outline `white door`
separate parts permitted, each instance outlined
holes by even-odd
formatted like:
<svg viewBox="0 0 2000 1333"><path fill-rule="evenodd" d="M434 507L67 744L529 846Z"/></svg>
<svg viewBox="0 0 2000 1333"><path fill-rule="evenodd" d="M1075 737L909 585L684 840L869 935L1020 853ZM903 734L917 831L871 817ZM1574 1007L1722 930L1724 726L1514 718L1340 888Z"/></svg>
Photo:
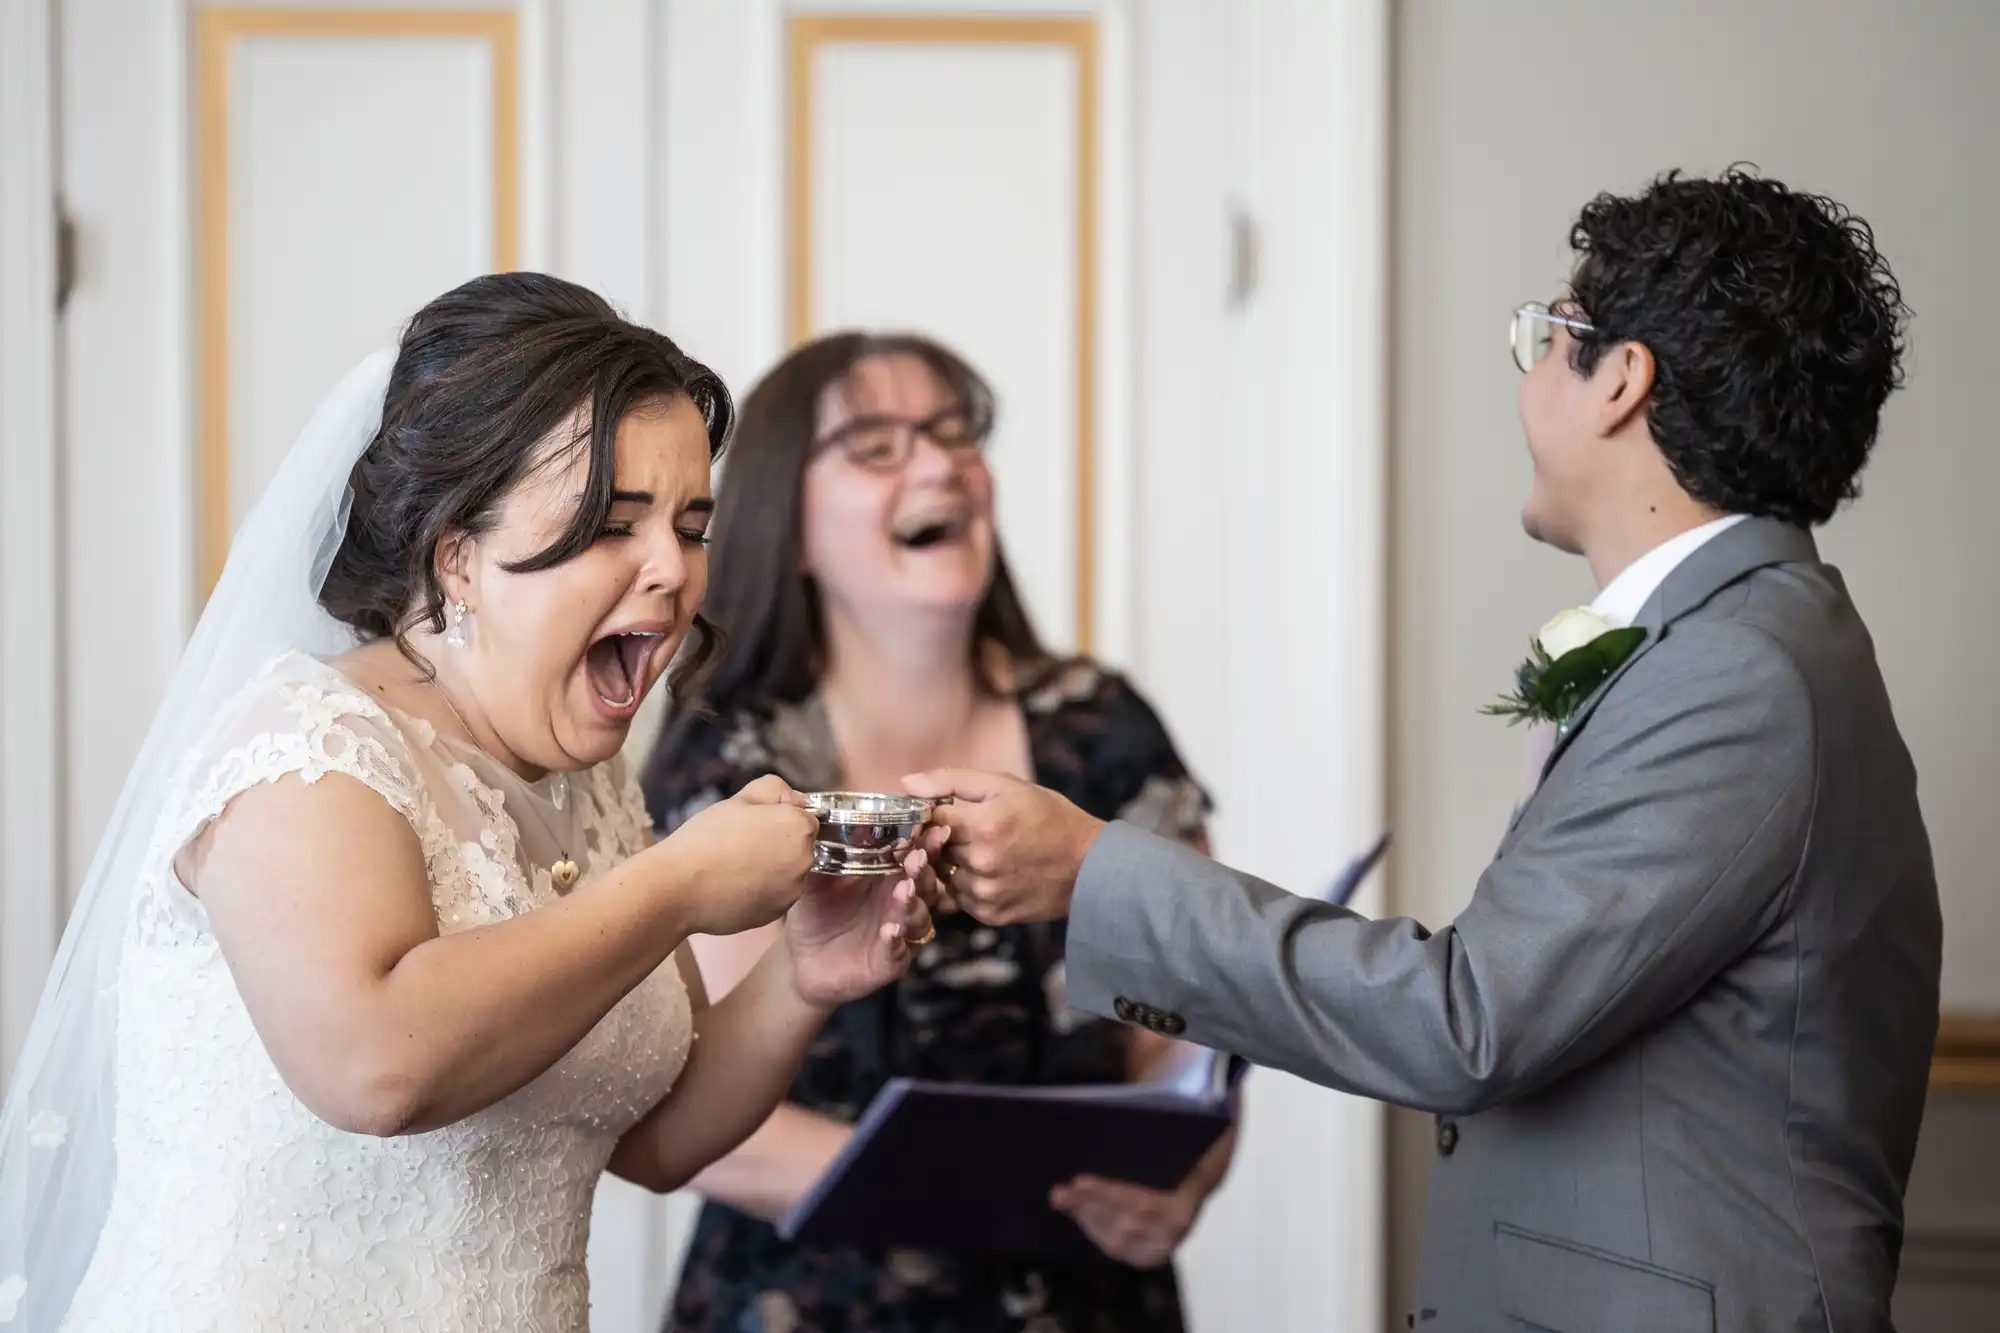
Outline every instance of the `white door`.
<svg viewBox="0 0 2000 1333"><path fill-rule="evenodd" d="M668 2L664 70L668 175L663 318L740 386L798 337L846 325L919 327L956 343L993 375L1003 408L993 450L1004 539L1040 626L1059 644L1086 648L1134 672L1219 800L1218 851L1228 860L1307 892L1381 830L1384 452L1382 401L1386 198L1387 18L1380 0L1075 0L1071 3ZM1256 1075L1239 1162L1183 1256L1192 1320L1199 1329L1324 1330L1382 1326L1380 1109L1269 1072Z"/></svg>
<svg viewBox="0 0 2000 1333"><path fill-rule="evenodd" d="M9 625L43 587L64 685L42 742L56 759L43 880L72 886L83 871L234 525L319 395L423 301L480 270L535 266L586 282L714 364L740 391L797 336L846 323L914 325L958 343L997 380L1006 417L996 451L1006 540L1044 632L1134 671L1219 799L1221 854L1304 891L1377 831L1381 794L1381 437L1383 0L1079 0L1075 3L786 4L776 0L577 0L214 6L183 0L54 0L59 139L51 170L76 222L78 283L54 347L63 435L53 524L7 530L8 551L44 540L60 558L61 579L0 581ZM1259 1073L1238 1166L1185 1255L1196 1327L1318 1330L1380 1327L1380 1143L1374 1107ZM656 1327L693 1205L607 1184L593 1230L594 1329L630 1333ZM0 1011L10 1025L42 947L16 944L11 892ZM10 638L0 672L56 674ZM39 819L18 783L0 788L7 812ZM9 765L24 696L6 685Z"/></svg>
<svg viewBox="0 0 2000 1333"><path fill-rule="evenodd" d="M62 332L62 762L60 883L73 885L82 873L233 531L320 396L427 299L484 270L546 268L589 283L642 320L652 320L658 125L651 70L657 54L659 6L638 0L577 3L212 5L173 0L60 0L60 184L77 225L79 282ZM668 1280L662 1202L614 1184L602 1195L591 1254L601 1329L656 1328Z"/></svg>
<svg viewBox="0 0 2000 1333"><path fill-rule="evenodd" d="M59 691L57 524L55 517L59 475L57 370L59 278L56 176L54 6L44 0L26 0L0 8L0 627L0 810L0 1090L22 1046L64 915L59 860L60 799L54 784L61 769L60 738L53 707Z"/></svg>

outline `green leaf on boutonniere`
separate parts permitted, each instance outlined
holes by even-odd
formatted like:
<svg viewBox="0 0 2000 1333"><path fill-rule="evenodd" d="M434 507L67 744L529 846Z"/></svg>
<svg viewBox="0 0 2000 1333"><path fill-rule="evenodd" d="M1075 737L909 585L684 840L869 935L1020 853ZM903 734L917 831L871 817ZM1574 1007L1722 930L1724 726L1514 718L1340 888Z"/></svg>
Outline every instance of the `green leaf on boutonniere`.
<svg viewBox="0 0 2000 1333"><path fill-rule="evenodd" d="M1646 630L1636 627L1609 631L1553 661L1537 642L1531 644L1530 654L1517 671L1516 692L1482 708L1486 715L1507 717L1511 723L1545 721L1564 726L1584 700L1635 652L1645 639Z"/></svg>

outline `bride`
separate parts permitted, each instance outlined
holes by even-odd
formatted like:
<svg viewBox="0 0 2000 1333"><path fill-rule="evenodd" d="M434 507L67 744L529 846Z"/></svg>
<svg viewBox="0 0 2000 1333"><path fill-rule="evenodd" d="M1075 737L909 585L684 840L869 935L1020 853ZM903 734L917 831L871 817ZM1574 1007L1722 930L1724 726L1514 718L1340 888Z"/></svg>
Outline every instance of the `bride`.
<svg viewBox="0 0 2000 1333"><path fill-rule="evenodd" d="M470 281L419 311L395 351L364 362L321 407L242 530L126 788L66 936L0 1120L0 1324L32 1330L398 1328L583 1331L587 1325L585 1254L592 1195L605 1168L656 1191L677 1188L769 1116L826 1013L900 975L929 926L935 881L915 850L902 877L807 884L814 820L780 779L762 779L654 845L641 798L618 755L635 711L660 676L683 689L719 647L701 616L711 468L732 414L715 374L578 286L538 274L503 274ZM783 915L785 929L749 979L711 1006L684 941L757 927Z"/></svg>

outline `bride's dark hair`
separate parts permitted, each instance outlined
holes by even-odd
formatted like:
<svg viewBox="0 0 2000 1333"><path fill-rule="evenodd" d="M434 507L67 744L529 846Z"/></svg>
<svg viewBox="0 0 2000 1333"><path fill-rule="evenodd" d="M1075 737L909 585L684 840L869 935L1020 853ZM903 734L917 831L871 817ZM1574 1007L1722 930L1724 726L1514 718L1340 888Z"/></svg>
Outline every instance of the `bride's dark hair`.
<svg viewBox="0 0 2000 1333"><path fill-rule="evenodd" d="M734 407L721 379L663 335L625 320L602 297L572 282L533 272L478 277L433 300L414 316L403 333L386 394L382 425L351 473L352 505L343 538L318 595L324 609L371 640L392 637L410 654L406 633L420 625L443 631L445 599L437 568L438 543L455 534L480 535L491 529L503 498L531 471L588 452L589 468L581 505L561 536L544 550L504 568L517 573L549 569L579 554L597 538L612 505L617 427L630 412L681 399L691 400L705 421L711 461L720 454L733 421ZM668 681L677 696L691 689L719 653L720 637L710 622L698 615ZM551 435L573 418L582 426L562 448L544 449Z"/></svg>

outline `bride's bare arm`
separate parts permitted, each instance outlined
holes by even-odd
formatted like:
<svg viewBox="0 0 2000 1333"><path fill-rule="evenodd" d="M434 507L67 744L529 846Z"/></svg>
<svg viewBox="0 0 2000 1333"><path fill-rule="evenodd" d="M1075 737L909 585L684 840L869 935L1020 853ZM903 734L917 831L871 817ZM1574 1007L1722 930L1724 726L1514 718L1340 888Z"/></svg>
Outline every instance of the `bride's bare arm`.
<svg viewBox="0 0 2000 1333"><path fill-rule="evenodd" d="M684 946L678 958L695 1007L696 1039L688 1062L669 1096L623 1138L608 1167L615 1174L658 1193L679 1189L758 1130L787 1091L809 1044L831 1010L802 1000L793 985L793 970L783 932L772 930L766 936L771 942L753 967L717 1002L709 1004L693 954Z"/></svg>
<svg viewBox="0 0 2000 1333"><path fill-rule="evenodd" d="M696 1171L690 1178L658 1170L645 1144L660 1132L658 1124L642 1123L611 1162L611 1170L645 1186L662 1190L691 1185L705 1195L771 1221L783 1213L819 1178L853 1133L850 1125L781 1100L804 1049L801 1045L785 1075L785 1083L768 1091L769 1115L721 1152L711 1152L703 1159L686 1158ZM727 937L699 936L681 951L683 976L692 974L691 993L701 997L705 985L721 1009L785 946L777 924ZM706 1032L717 1010L697 1011L698 1029ZM696 1042L697 1057L708 1042Z"/></svg>
<svg viewBox="0 0 2000 1333"><path fill-rule="evenodd" d="M331 1124L358 1134L393 1135L441 1127L493 1104L546 1070L696 930L711 929L717 877L730 884L736 930L780 913L791 899L776 876L733 863L718 876L714 844L743 847L745 860L758 860L756 845L797 835L801 869L810 856L811 818L789 807L763 804L729 813L742 827L650 848L540 910L491 926L440 936L420 844L406 821L359 781L332 773L310 785L294 776L244 792L180 859L185 881L199 894L250 1015L279 1072L303 1103Z"/></svg>
<svg viewBox="0 0 2000 1333"><path fill-rule="evenodd" d="M904 878L820 881L790 910L782 926L733 933L734 955L713 968L712 949L698 960L690 945L676 955L695 1011L696 1040L688 1063L669 1095L622 1140L609 1165L612 1172L660 1192L679 1188L746 1141L764 1139L772 1122L794 1110L779 1106L814 1035L837 1004L869 992L901 976L910 956L905 940L924 938L937 886L923 851L912 849L903 860ZM705 975L724 993L711 1005Z"/></svg>

